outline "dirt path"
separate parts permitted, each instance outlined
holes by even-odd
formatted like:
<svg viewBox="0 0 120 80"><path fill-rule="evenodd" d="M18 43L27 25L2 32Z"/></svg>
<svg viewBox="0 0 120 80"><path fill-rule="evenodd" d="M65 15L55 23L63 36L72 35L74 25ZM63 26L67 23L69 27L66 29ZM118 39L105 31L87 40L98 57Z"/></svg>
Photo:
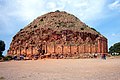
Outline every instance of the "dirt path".
<svg viewBox="0 0 120 80"><path fill-rule="evenodd" d="M60 60L54 59L46 59L48 60L44 60L28 61L16 61L4 62L0 62L0 80L120 80L120 59L109 59L105 60L99 59L58 59Z"/></svg>

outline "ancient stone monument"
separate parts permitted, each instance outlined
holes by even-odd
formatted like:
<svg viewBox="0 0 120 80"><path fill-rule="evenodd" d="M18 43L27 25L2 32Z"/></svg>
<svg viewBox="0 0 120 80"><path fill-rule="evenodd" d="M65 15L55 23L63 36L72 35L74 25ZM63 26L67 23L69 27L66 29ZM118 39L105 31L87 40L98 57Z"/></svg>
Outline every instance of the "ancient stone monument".
<svg viewBox="0 0 120 80"><path fill-rule="evenodd" d="M11 41L10 47L8 51L8 55L24 55L25 57L29 57L33 58L36 54L40 59L40 57L55 58L88 58L93 57L92 55L94 54L98 54L107 53L107 39L93 28L89 27L89 26L82 22L76 17L73 15L63 11L54 11L56 12L51 12L43 15L39 17L32 22L23 29L20 30L13 38L12 43Z"/></svg>

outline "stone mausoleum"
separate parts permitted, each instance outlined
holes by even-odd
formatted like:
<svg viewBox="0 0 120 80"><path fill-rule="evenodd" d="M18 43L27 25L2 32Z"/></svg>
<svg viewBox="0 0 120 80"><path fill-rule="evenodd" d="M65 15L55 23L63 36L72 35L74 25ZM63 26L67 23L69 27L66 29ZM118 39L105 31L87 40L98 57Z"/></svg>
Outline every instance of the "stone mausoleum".
<svg viewBox="0 0 120 80"><path fill-rule="evenodd" d="M108 51L107 43L107 39L93 28L90 27L81 21L76 17L73 15L63 11L57 11L53 12L50 12L39 17L38 17L32 22L22 29L14 36L12 41L10 45L10 47L8 51L8 55L14 56L15 55L17 56L24 55L25 57L32 58L35 56L38 56L39 58L43 57L44 58L92 58L94 53L95 54L100 55L100 54L107 53Z"/></svg>

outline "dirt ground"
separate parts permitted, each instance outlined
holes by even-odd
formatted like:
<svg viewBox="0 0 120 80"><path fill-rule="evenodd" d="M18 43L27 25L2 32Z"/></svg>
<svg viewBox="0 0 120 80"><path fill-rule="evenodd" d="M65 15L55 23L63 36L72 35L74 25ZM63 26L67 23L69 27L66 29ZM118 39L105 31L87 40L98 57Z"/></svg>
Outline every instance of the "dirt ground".
<svg viewBox="0 0 120 80"><path fill-rule="evenodd" d="M98 59L47 59L39 60L21 61L14 61L4 62L0 62L0 80L120 80L120 58L110 58L106 60Z"/></svg>

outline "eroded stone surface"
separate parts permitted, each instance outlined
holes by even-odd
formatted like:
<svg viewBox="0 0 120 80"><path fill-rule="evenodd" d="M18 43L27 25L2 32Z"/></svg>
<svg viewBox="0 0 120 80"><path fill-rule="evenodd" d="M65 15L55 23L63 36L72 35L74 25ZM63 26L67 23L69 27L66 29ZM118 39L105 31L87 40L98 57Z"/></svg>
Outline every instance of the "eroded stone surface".
<svg viewBox="0 0 120 80"><path fill-rule="evenodd" d="M71 14L64 12L52 12L48 13L39 17L32 22L23 29L22 29L14 36L12 41L10 45L10 47L8 51L8 55L20 55L22 54L27 57L32 58L36 55L42 58L48 57L46 58L67 58L78 57L82 58L84 57L88 58L93 57L94 52L95 53L99 54L100 53L107 53L107 39L98 32L92 28L91 28L84 23L79 20L78 18Z"/></svg>

